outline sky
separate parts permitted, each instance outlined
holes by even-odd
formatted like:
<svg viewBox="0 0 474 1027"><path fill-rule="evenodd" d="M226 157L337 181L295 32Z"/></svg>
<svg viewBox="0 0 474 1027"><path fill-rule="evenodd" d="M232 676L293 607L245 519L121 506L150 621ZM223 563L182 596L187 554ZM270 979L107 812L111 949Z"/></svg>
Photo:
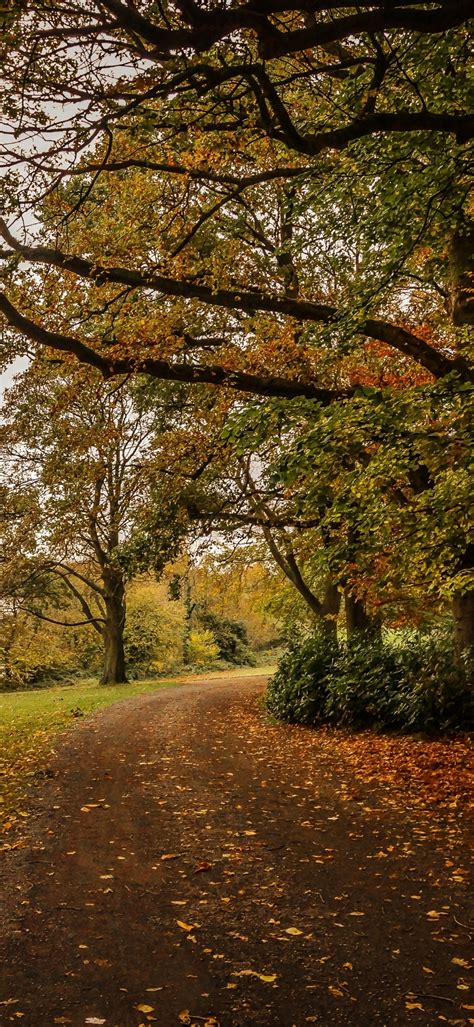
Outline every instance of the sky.
<svg viewBox="0 0 474 1027"><path fill-rule="evenodd" d="M4 392L12 382L15 375L17 374L27 367L29 358L23 357L16 359L4 372L0 373L0 400L2 397Z"/></svg>

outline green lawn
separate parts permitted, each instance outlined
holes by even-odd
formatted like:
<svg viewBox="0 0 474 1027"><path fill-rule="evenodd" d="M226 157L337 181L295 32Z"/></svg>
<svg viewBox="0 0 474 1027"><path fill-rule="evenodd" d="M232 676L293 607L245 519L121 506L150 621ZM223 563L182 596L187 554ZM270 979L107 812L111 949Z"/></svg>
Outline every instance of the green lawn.
<svg viewBox="0 0 474 1027"><path fill-rule="evenodd" d="M126 698L179 683L175 681L146 680L124 685L103 686L91 681L83 681L75 685L47 688L9 694L0 694L0 828L9 830L21 820L23 812L22 805L31 777L36 771L46 768L54 739L59 732L75 724L76 719L72 711L81 711L86 715Z"/></svg>

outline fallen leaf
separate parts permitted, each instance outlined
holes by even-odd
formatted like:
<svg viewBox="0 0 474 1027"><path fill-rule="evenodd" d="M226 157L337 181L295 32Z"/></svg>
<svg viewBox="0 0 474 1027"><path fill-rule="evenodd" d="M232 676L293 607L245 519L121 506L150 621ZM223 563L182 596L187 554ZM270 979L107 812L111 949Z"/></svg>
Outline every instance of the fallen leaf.
<svg viewBox="0 0 474 1027"><path fill-rule="evenodd" d="M139 1011L145 1013L150 1013L154 1011L154 1007L151 1006L146 1004L140 1004L134 1007Z"/></svg>
<svg viewBox="0 0 474 1027"><path fill-rule="evenodd" d="M424 1008L421 1003L410 1002L406 1002L405 1005L408 1011L409 1010L423 1010Z"/></svg>
<svg viewBox="0 0 474 1027"><path fill-rule="evenodd" d="M290 927L286 929L285 930L285 934L286 933L293 936L298 936L303 934L304 933L300 930L294 927Z"/></svg>
<svg viewBox="0 0 474 1027"><path fill-rule="evenodd" d="M178 1015L178 1020L182 1023L187 1025L191 1024L191 1019L190 1014L188 1009L183 1009Z"/></svg>
<svg viewBox="0 0 474 1027"><path fill-rule="evenodd" d="M232 972L232 976L254 976L266 983L274 983L277 978L276 974L267 975L261 974L255 971L250 969L238 971L236 972Z"/></svg>
<svg viewBox="0 0 474 1027"><path fill-rule="evenodd" d="M471 968L471 964L467 960L460 958L455 957L451 960L452 964L466 969L470 969Z"/></svg>
<svg viewBox="0 0 474 1027"><path fill-rule="evenodd" d="M178 920L176 922L179 927L184 930L188 932L190 932L194 929L195 929L196 925L188 924L182 921Z"/></svg>

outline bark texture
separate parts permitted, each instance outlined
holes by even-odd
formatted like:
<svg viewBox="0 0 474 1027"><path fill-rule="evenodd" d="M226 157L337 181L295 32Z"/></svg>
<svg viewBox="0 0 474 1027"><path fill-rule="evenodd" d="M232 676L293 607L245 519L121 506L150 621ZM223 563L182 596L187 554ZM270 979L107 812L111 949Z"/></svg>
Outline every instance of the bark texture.
<svg viewBox="0 0 474 1027"><path fill-rule="evenodd" d="M124 646L125 611L125 594L123 578L120 571L108 568L104 572L106 620L103 632L104 648L104 663L101 684L117 684L127 682Z"/></svg>

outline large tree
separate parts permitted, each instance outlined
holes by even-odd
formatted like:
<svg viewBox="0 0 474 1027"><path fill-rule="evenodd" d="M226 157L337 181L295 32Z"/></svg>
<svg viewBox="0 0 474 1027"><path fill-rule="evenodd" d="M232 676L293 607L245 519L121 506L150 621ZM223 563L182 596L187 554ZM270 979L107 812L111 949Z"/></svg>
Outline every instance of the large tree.
<svg viewBox="0 0 474 1027"><path fill-rule="evenodd" d="M126 681L124 646L127 567L121 551L136 544L141 520L155 479L159 447L155 422L139 410L123 378L108 386L98 374L76 367L37 359L17 380L6 396L3 412L2 447L4 481L22 497L24 534L17 533L14 552L10 533L3 574L5 598L12 597L17 607L36 617L72 628L88 623L100 636L103 648L102 684ZM148 544L156 563L164 564L171 553L179 530L176 522L164 535L157 532Z"/></svg>

